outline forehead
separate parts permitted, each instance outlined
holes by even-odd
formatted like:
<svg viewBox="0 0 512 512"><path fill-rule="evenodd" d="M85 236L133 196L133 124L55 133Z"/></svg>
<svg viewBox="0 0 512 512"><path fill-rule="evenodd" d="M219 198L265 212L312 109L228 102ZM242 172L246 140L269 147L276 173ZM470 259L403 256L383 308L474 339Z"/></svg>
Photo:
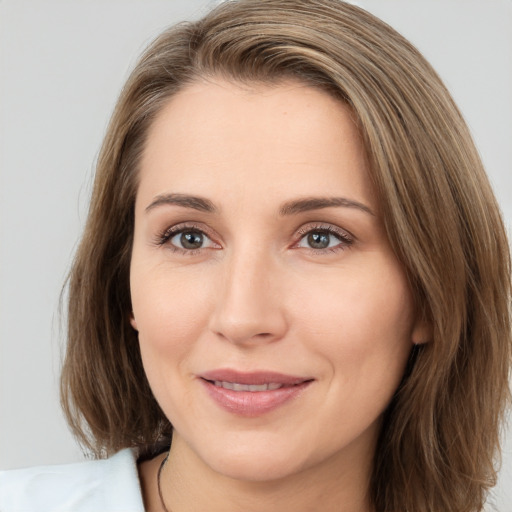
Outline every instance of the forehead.
<svg viewBox="0 0 512 512"><path fill-rule="evenodd" d="M194 82L171 98L158 114L149 131L142 159L139 195L150 196L165 192L195 193L206 196L223 189L224 196L249 189L255 192L276 190L296 195L325 195L331 189L346 188L355 199L373 202L373 192L370 185L364 149L356 124L354 114L348 106L325 92L296 81L285 81L275 84L237 84L222 80Z"/></svg>

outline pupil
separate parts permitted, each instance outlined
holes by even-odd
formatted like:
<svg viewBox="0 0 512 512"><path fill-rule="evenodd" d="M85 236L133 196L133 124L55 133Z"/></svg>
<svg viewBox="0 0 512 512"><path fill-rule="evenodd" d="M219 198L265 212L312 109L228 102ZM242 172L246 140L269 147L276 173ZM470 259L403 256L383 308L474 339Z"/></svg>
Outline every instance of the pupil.
<svg viewBox="0 0 512 512"><path fill-rule="evenodd" d="M324 233L315 232L317 233L310 233L308 236L308 243L312 248L319 249L327 248L329 245L329 234Z"/></svg>
<svg viewBox="0 0 512 512"><path fill-rule="evenodd" d="M183 247L187 249L195 249L200 248L203 242L203 237L201 233L197 232L186 232L181 234L180 241Z"/></svg>

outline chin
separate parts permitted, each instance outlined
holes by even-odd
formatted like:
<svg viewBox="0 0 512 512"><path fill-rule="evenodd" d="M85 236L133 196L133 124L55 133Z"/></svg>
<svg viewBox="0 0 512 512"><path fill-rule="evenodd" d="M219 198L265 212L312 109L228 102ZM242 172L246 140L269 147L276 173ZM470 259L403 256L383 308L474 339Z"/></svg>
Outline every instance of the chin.
<svg viewBox="0 0 512 512"><path fill-rule="evenodd" d="M259 454L255 456L247 457L234 454L225 454L225 457L217 458L210 466L215 472L231 479L248 482L257 482L266 483L281 480L293 474L300 472L301 468L299 464L294 464L288 456L282 460L271 454Z"/></svg>
<svg viewBox="0 0 512 512"><path fill-rule="evenodd" d="M228 439L226 443L214 442L195 447L196 454L213 472L231 479L250 482L266 482L279 480L301 471L307 464L307 456L303 451L287 446L284 439L278 439L279 436L260 436L249 436L245 439Z"/></svg>

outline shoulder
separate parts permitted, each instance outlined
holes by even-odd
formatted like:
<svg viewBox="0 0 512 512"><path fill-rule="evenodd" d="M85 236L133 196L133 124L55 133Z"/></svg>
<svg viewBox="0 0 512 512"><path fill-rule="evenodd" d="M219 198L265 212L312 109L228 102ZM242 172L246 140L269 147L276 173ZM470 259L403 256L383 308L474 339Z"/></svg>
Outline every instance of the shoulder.
<svg viewBox="0 0 512 512"><path fill-rule="evenodd" d="M144 512L143 503L138 476L135 450L125 449L108 459L62 465L44 466L0 472L0 511L5 512L90 512L94 511L111 512Z"/></svg>

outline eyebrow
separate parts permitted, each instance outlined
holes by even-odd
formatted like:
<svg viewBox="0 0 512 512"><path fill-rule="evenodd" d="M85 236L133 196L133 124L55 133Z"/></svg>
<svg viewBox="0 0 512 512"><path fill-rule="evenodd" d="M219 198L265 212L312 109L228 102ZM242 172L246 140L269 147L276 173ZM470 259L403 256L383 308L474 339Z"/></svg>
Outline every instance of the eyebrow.
<svg viewBox="0 0 512 512"><path fill-rule="evenodd" d="M202 197L176 193L157 195L156 198L146 207L145 211L148 212L158 206L165 205L176 205L204 212L213 213L217 212L217 209L211 201Z"/></svg>
<svg viewBox="0 0 512 512"><path fill-rule="evenodd" d="M369 207L364 204L354 200L342 197L310 197L302 199L286 202L281 208L279 213L283 216L296 214L313 210L334 207L343 207L354 208L373 216L375 216L375 214Z"/></svg>
<svg viewBox="0 0 512 512"><path fill-rule="evenodd" d="M375 216L374 212L367 206L357 201L342 197L311 197L289 201L283 204L279 211L281 216L288 216L313 210L334 207L341 207L354 208L371 215ZM147 212L158 206L165 205L176 205L209 213L217 213L218 209L210 200L202 197L176 193L158 195L145 210Z"/></svg>

